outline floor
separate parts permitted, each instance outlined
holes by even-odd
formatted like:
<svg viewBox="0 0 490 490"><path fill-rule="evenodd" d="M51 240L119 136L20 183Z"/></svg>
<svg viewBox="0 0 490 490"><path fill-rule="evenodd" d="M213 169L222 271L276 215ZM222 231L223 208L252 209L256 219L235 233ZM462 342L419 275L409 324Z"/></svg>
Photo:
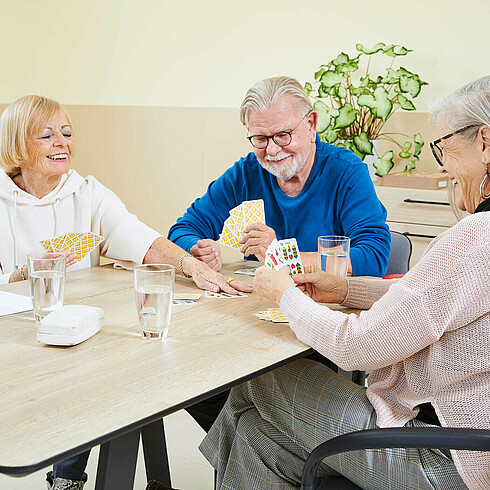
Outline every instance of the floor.
<svg viewBox="0 0 490 490"><path fill-rule="evenodd" d="M186 412L182 410L165 418L165 427L172 479L172 486L180 490L209 490L213 489L214 474L213 469L197 449L204 436L204 432ZM14 478L0 474L0 490L46 490L45 475L47 470L43 470L22 478ZM83 490L94 490L97 464L98 448L91 450L87 471L89 479ZM140 450L136 472L134 490L144 490L146 486L146 479L143 456L140 445Z"/></svg>

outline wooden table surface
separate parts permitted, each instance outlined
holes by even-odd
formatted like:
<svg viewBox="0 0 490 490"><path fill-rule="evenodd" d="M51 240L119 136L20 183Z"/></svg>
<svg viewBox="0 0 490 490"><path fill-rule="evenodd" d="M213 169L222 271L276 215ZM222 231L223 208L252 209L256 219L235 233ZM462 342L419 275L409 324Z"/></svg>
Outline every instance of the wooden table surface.
<svg viewBox="0 0 490 490"><path fill-rule="evenodd" d="M68 273L65 292L65 304L82 304L102 307L105 313L105 323L101 331L84 343L70 347L53 347L38 343L32 311L0 318L0 472L26 475L26 468L41 463L47 464L71 451L104 442L130 428L135 428L191 404L193 400L222 387L228 386L276 364L305 354L310 349L297 340L287 324L276 324L257 319L253 314L266 308L253 293L246 298L228 299L205 298L204 293L196 305L174 306L167 341L142 341L136 312L132 272L106 266ZM192 280L176 277L175 292L197 291ZM1 286L7 291L28 295L28 282ZM233 275L233 271L256 263L239 261L227 264L222 273ZM237 280L251 283L252 277L234 275Z"/></svg>

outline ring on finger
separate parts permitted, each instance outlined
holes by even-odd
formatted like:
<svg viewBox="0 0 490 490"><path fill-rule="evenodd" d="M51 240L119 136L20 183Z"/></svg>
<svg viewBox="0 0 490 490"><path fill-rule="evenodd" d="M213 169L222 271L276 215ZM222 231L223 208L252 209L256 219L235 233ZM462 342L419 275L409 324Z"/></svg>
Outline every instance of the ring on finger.
<svg viewBox="0 0 490 490"><path fill-rule="evenodd" d="M232 281L236 280L232 277L228 277L227 281L229 285Z"/></svg>

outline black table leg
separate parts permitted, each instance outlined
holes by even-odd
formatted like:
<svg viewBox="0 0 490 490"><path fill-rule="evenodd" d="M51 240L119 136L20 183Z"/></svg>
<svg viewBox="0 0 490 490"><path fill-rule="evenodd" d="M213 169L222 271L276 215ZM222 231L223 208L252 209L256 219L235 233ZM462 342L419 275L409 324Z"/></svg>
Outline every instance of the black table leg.
<svg viewBox="0 0 490 490"><path fill-rule="evenodd" d="M140 429L138 429L101 445L100 450L95 490L133 490L139 444Z"/></svg>
<svg viewBox="0 0 490 490"><path fill-rule="evenodd" d="M154 479L171 487L171 481L165 436L163 418L145 426L141 430L142 441L145 461L146 473L148 481Z"/></svg>

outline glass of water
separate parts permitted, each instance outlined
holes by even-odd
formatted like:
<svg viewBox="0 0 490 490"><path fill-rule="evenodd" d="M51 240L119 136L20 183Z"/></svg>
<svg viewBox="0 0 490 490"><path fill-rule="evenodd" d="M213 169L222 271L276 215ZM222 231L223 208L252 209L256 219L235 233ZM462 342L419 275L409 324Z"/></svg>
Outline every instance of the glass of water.
<svg viewBox="0 0 490 490"><path fill-rule="evenodd" d="M166 339L171 317L173 298L175 269L172 265L164 264L146 264L134 267L135 293L137 310L143 339Z"/></svg>
<svg viewBox="0 0 490 490"><path fill-rule="evenodd" d="M47 315L63 305L65 284L66 259L66 255L59 253L38 253L27 255L30 293L33 305L34 316L37 324Z"/></svg>
<svg viewBox="0 0 490 490"><path fill-rule="evenodd" d="M350 240L347 236L327 235L318 237L318 252L319 266L322 270L339 277L346 278L347 274L349 260Z"/></svg>

